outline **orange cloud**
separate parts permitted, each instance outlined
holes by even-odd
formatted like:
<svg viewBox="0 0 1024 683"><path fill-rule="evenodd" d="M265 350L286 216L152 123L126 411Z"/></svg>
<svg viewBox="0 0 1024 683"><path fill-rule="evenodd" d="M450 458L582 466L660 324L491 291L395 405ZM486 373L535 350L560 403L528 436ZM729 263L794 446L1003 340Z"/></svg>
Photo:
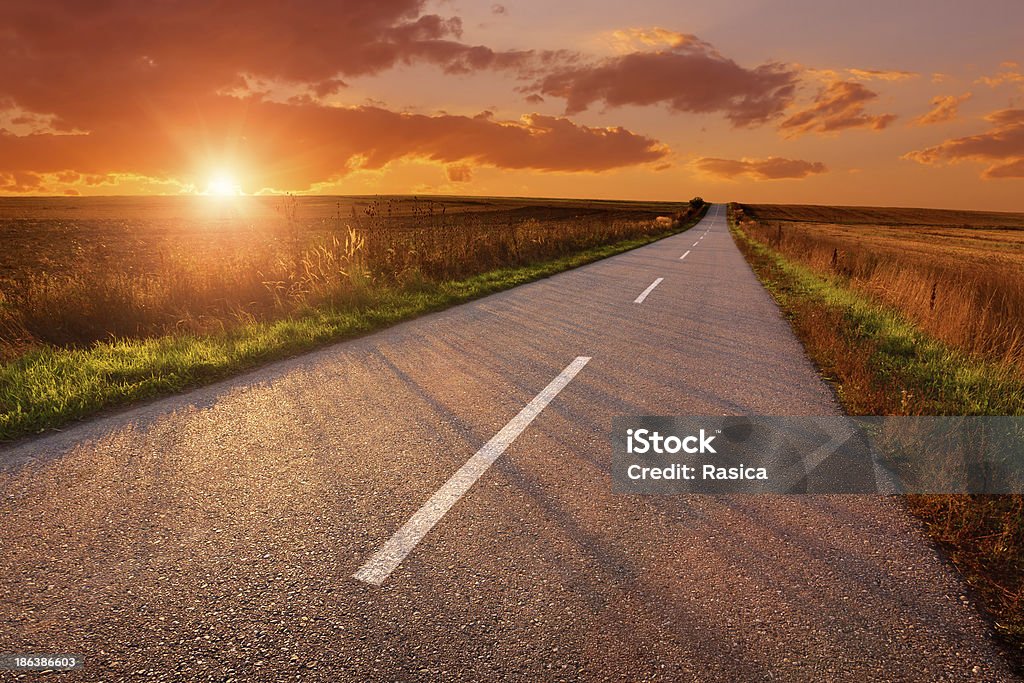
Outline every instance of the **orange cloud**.
<svg viewBox="0 0 1024 683"><path fill-rule="evenodd" d="M303 86L321 97L345 87L345 78L376 74L400 64L429 63L453 74L492 68L527 72L557 59L557 54L528 51L495 51L485 46L463 44L461 19L423 13L427 0L349 0L341 4L327 0L307 0L291 3L250 0L225 0L214 4L201 0L183 0L171 3L139 3L132 0L116 0L90 5L87 11L71 0L41 0L11 3L4 10L4 28L0 35L0 110L10 102L26 111L53 117L55 130L94 130L129 109L144 106L158 113L168 95L185 98L246 88L247 79Z"/></svg>
<svg viewBox="0 0 1024 683"><path fill-rule="evenodd" d="M0 194L55 194L60 193L70 196L77 196L81 194L80 190L91 190L101 187L115 188L119 192L129 189L154 194L180 193L187 188L174 181L146 177L135 174L81 174L71 171L54 173L18 172L9 173L0 171Z"/></svg>
<svg viewBox="0 0 1024 683"><path fill-rule="evenodd" d="M1003 71L999 72L992 76L987 76L977 79L976 83L984 84L992 88L995 88L1005 84L1009 84L1024 87L1024 74L1021 73L1019 63L1012 61L1007 61L1000 64Z"/></svg>
<svg viewBox="0 0 1024 683"><path fill-rule="evenodd" d="M669 151L653 139L619 128L596 128L579 125L567 119L534 114L519 121L500 121L493 118L399 113L375 107L337 108L308 103L290 104L213 95L202 102L179 103L177 111L163 111L170 123L163 126L141 119L134 128L113 128L78 136L0 134L0 173L75 171L81 174L105 174L112 171L136 173L157 179L178 178L209 171L210 161L206 149L225 149L224 140L230 140L227 151L216 152L216 161L238 169L246 191L267 188L303 189L332 178L339 178L356 169L379 169L399 159L426 159L440 164L465 163L503 168L558 172L596 172L659 161ZM204 182L204 177L192 177L194 183Z"/></svg>
<svg viewBox="0 0 1024 683"><path fill-rule="evenodd" d="M902 158L925 164L956 163L963 161L978 161L990 164L982 174L983 178L1024 178L1024 109L1007 109L994 112L984 118L991 123L991 129L981 134L951 139L932 147L907 153Z"/></svg>
<svg viewBox="0 0 1024 683"><path fill-rule="evenodd" d="M856 82L850 81L838 81L820 91L816 97L813 105L790 116L780 124L780 129L786 136L795 136L811 132L826 133L855 128L868 128L874 130L883 130L897 117L892 114L872 115L865 113L865 103L878 98L877 93Z"/></svg>
<svg viewBox="0 0 1024 683"><path fill-rule="evenodd" d="M840 80L855 81L876 81L895 82L907 80L919 77L920 73L900 70L886 70L853 68L839 69L823 69L807 68L803 70L808 76L830 84Z"/></svg>
<svg viewBox="0 0 1024 683"><path fill-rule="evenodd" d="M797 76L794 69L777 63L769 63L748 69L721 55L708 44L693 36L655 29L645 32L624 34L624 39L661 46L660 50L634 52L610 58L595 64L554 68L533 87L539 94L565 99L567 114L578 113L599 102L611 107L630 105L666 105L671 111L700 113L721 112L736 126L745 126L763 123L782 113L793 97Z"/></svg>
<svg viewBox="0 0 1024 683"><path fill-rule="evenodd" d="M984 177L989 178L1024 178L1024 157L1017 159L1017 160L993 166L986 170Z"/></svg>
<svg viewBox="0 0 1024 683"><path fill-rule="evenodd" d="M45 180L41 175L33 172L20 171L18 172L0 172L0 191L11 193L22 193L37 192L43 188Z"/></svg>
<svg viewBox="0 0 1024 683"><path fill-rule="evenodd" d="M971 93L968 92L958 97L952 95L935 97L931 101L932 109L924 114L914 119L913 122L918 125L932 125L947 122L956 119L958 114L959 105L971 97Z"/></svg>
<svg viewBox="0 0 1024 683"><path fill-rule="evenodd" d="M658 27L651 28L631 28L612 31L609 37L609 41L614 49L621 54L627 54L640 50L674 48L680 47L688 43L701 43L705 48L712 49L708 44L704 43L694 36Z"/></svg>
<svg viewBox="0 0 1024 683"><path fill-rule="evenodd" d="M472 167L464 164L455 164L446 167L446 174L449 181L455 183L461 183L470 182L472 179Z"/></svg>
<svg viewBox="0 0 1024 683"><path fill-rule="evenodd" d="M404 115L385 106L327 107L320 99L347 89L349 80L411 63L435 64L448 74L502 68L524 76L559 65L567 55L558 52L500 51L461 42L461 19L424 13L427 0L307 0L298 3L240 0L139 3L129 0L110 0L83 11L70 0L35 0L5 7L0 44L0 191L23 192L42 185L32 176L68 172L149 178L146 182L204 186L211 167L230 167L248 191L266 188L301 190L362 168L376 169L398 159L427 159L438 163L558 172L596 172L659 161L668 151L655 140L624 129L584 127L564 118L533 115L516 122L448 115Z"/></svg>
<svg viewBox="0 0 1024 683"><path fill-rule="evenodd" d="M705 157L695 161L694 165L703 173L725 179L733 179L742 175L758 180L795 179L805 178L810 175L827 172L827 168L822 162L812 162L775 157L770 157L763 159L743 159L737 160Z"/></svg>
<svg viewBox="0 0 1024 683"><path fill-rule="evenodd" d="M850 75L856 79L864 81L877 80L893 82L907 80L918 77L919 73L899 70L880 70L851 68L847 70Z"/></svg>

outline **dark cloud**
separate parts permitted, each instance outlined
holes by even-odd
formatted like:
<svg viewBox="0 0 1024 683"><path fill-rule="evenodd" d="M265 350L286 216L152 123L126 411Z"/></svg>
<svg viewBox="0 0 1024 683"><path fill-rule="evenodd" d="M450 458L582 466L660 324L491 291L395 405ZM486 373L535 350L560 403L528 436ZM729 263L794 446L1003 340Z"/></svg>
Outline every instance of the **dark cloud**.
<svg viewBox="0 0 1024 683"><path fill-rule="evenodd" d="M322 98L336 93L349 86L342 79L333 78L321 81L313 85L312 90L318 97Z"/></svg>
<svg viewBox="0 0 1024 683"><path fill-rule="evenodd" d="M994 112L985 117L991 125L989 130L981 134L951 139L938 145L906 154L903 158L926 164L957 163L963 161L978 161L990 164L983 174L983 178L1024 178L1024 109L1006 109Z"/></svg>
<svg viewBox="0 0 1024 683"><path fill-rule="evenodd" d="M556 68L536 83L534 89L541 94L565 99L567 114L578 113L597 103L613 107L628 105L663 105L674 111L699 113L722 112L734 125L743 126L763 123L780 114L792 100L797 80L796 70L777 63L769 63L748 69L723 56L707 43L695 37L662 31L671 38L671 44L653 51L638 51L611 58L595 64Z"/></svg>
<svg viewBox="0 0 1024 683"><path fill-rule="evenodd" d="M494 50L461 42L462 20L424 13L425 0L310 0L288 3L254 0L147 2L108 0L83 6L71 0L14 0L4 5L0 45L0 100L11 100L28 112L57 115L57 128L91 130L127 108L147 107L158 112L166 97L184 98L247 87L249 78L303 85L322 96L343 87L345 78L379 73L398 64L418 62L435 64L452 73L483 69L525 69L532 63L542 64L553 55Z"/></svg>
<svg viewBox="0 0 1024 683"><path fill-rule="evenodd" d="M1020 158L1003 164L997 164L987 169L982 177L995 179L1002 178L1024 178L1024 158Z"/></svg>
<svg viewBox="0 0 1024 683"><path fill-rule="evenodd" d="M879 94L854 81L836 81L819 92L811 106L787 117L779 126L784 135L794 136L810 132L823 133L834 132L853 128L884 129L897 117L892 114L873 115L865 113L865 104L877 98Z"/></svg>
<svg viewBox="0 0 1024 683"><path fill-rule="evenodd" d="M823 163L774 157L762 159L742 159L738 160L706 157L697 160L694 165L704 173L726 179L733 179L739 176L746 176L758 180L797 179L826 172L827 168Z"/></svg>

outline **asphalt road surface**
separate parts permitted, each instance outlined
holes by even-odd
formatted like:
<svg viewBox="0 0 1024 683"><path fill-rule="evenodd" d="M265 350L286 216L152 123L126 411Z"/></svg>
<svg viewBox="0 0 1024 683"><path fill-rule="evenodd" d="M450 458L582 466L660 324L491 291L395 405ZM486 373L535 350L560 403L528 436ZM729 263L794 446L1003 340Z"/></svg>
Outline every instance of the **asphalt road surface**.
<svg viewBox="0 0 1024 683"><path fill-rule="evenodd" d="M632 496L611 494L609 437L613 415L732 414L836 415L841 409L731 240L720 206L695 228L644 248L252 372L242 377L16 445L0 452L0 652L70 652L87 660L68 680L537 680L864 681L1014 680L968 593L895 498L876 496Z"/></svg>

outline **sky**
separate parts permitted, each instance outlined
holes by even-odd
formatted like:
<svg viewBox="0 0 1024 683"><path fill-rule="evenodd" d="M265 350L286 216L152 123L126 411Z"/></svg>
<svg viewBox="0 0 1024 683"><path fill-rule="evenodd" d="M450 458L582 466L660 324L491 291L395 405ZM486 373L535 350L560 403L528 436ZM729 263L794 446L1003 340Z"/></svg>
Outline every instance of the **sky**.
<svg viewBox="0 0 1024 683"><path fill-rule="evenodd" d="M7 0L0 9L0 195L230 194L239 193L387 194L394 193L683 200L695 195L717 201L944 207L1024 211L1024 6L1019 0L862 0L690 0L466 2L462 0L189 0L142 2L135 0Z"/></svg>

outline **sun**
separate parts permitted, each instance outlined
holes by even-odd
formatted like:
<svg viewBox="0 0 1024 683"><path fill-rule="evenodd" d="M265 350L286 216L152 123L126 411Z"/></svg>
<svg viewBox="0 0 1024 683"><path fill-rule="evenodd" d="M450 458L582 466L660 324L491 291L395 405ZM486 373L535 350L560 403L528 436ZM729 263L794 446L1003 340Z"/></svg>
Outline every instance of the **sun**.
<svg viewBox="0 0 1024 683"><path fill-rule="evenodd" d="M240 186L234 178L228 173L221 172L211 177L208 183L204 194L223 197L237 196L242 194Z"/></svg>

